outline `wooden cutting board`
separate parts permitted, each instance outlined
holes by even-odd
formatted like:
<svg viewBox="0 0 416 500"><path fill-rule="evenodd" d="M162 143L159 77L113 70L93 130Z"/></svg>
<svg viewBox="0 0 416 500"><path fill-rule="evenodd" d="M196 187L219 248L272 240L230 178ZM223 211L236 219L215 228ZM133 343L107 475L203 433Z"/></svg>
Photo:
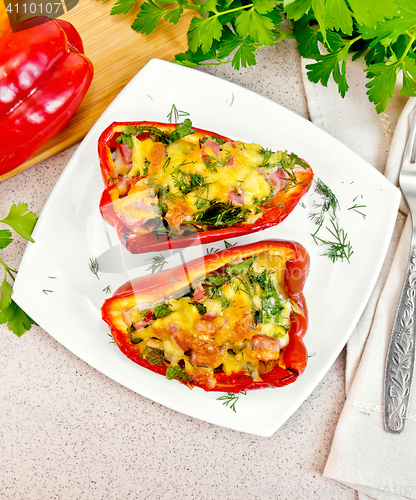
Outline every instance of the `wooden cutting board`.
<svg viewBox="0 0 416 500"><path fill-rule="evenodd" d="M0 182L21 172L81 140L105 109L122 89L150 59L155 58L173 61L174 55L187 49L186 32L193 12L184 16L176 26L160 22L157 31L148 36L140 34L131 29L131 25L140 8L139 4L127 15L110 16L110 11L116 0L80 0L77 6L62 17L74 25L82 37L86 56L93 62L95 72L91 86L76 114L65 128L24 163L14 170L0 177Z"/></svg>

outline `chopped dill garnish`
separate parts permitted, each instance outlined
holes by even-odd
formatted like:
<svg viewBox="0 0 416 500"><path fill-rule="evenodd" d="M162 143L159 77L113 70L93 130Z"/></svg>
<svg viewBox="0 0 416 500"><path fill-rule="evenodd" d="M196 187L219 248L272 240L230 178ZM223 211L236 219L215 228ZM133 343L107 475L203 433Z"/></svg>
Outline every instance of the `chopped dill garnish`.
<svg viewBox="0 0 416 500"><path fill-rule="evenodd" d="M311 220L314 220L317 225L320 225L319 222L323 215L328 212L332 210L332 217L336 219L336 210L340 208L339 202L337 198L331 189L320 179L318 179L315 191L317 193L323 198L323 204L315 204L316 207L321 209L321 214L310 214Z"/></svg>
<svg viewBox="0 0 416 500"><path fill-rule="evenodd" d="M328 256L333 263L338 259L350 261L350 258L353 253L350 241L347 240L347 235L344 230L340 227L337 221L337 212L340 208L339 202L336 196L330 188L319 178L314 191L322 197L322 202L312 204L318 211L308 215L309 219L313 221L317 228L315 232L311 234L316 244L320 245L324 245L328 247L328 251L321 255ZM334 238L326 239L317 236L323 226ZM325 223L328 217L330 218L330 228ZM361 208L357 204L350 209Z"/></svg>
<svg viewBox="0 0 416 500"><path fill-rule="evenodd" d="M183 171L177 168L173 174L172 172L172 178L175 186L181 193L183 197L190 192L206 185L205 180L206 178L199 174L193 173L188 173Z"/></svg>
<svg viewBox="0 0 416 500"><path fill-rule="evenodd" d="M189 113L185 111L179 110L176 108L175 104L172 104L172 106L171 110L167 116L169 123L177 123L181 117L188 116L189 116Z"/></svg>
<svg viewBox="0 0 416 500"><path fill-rule="evenodd" d="M198 210L200 210L206 205L209 203L209 189L210 183L203 185L202 189L199 190L196 196L196 198L195 205Z"/></svg>
<svg viewBox="0 0 416 500"><path fill-rule="evenodd" d="M269 168L274 166L275 165L270 165L269 161L270 161L271 156L274 154L272 150L268 149L261 148L259 151L259 153L263 156L263 160L261 164L260 163L260 168Z"/></svg>
<svg viewBox="0 0 416 500"><path fill-rule="evenodd" d="M358 209L366 208L366 205L359 205L356 203L354 203L357 200L358 196L356 196L353 200L353 203L355 204L348 208L348 210L352 210L356 212L361 215L364 219L366 218L366 214L365 214L361 211ZM361 197L362 199L362 194Z"/></svg>
<svg viewBox="0 0 416 500"><path fill-rule="evenodd" d="M148 271L150 270L153 273L160 272L167 263L167 260L163 257L164 256L160 254L155 256L151 259L146 259L148 260L152 260L152 264L145 270Z"/></svg>
<svg viewBox="0 0 416 500"><path fill-rule="evenodd" d="M218 252L219 250L218 248L213 247L208 249L206 249L206 251L207 255L208 255Z"/></svg>
<svg viewBox="0 0 416 500"><path fill-rule="evenodd" d="M231 248L237 245L238 244L237 242L233 244L228 242L229 241L224 240L225 247L226 249Z"/></svg>
<svg viewBox="0 0 416 500"><path fill-rule="evenodd" d="M152 187L157 190L173 203L175 203L175 198L178 196L174 194L169 192L169 188L166 188L155 181L155 177L156 175L154 172L148 180L146 184L151 187Z"/></svg>
<svg viewBox="0 0 416 500"><path fill-rule="evenodd" d="M96 279L100 279L98 275L99 267L97 259L90 258L89 268L92 273L98 278Z"/></svg>
<svg viewBox="0 0 416 500"><path fill-rule="evenodd" d="M193 221L186 221L186 224L191 224L200 227L229 227L235 224L245 221L249 210L241 207L237 207L230 203L224 203L217 200L210 200L208 207L198 211L193 214Z"/></svg>
<svg viewBox="0 0 416 500"><path fill-rule="evenodd" d="M231 155L229 154L224 156L224 158L210 157L204 157L203 159L206 167L208 171L213 172L217 172L219 168L225 167L226 164L230 161Z"/></svg>
<svg viewBox="0 0 416 500"><path fill-rule="evenodd" d="M332 231L329 227L325 227L335 239L332 241L323 239L313 234L314 239L317 244L322 244L328 247L328 251L321 255L328 256L333 263L338 259L344 260L345 259L350 263L350 258L353 253L353 251L350 243L347 239L347 235L343 229L339 227L339 223L333 220L335 219L331 219Z"/></svg>
<svg viewBox="0 0 416 500"><path fill-rule="evenodd" d="M224 395L217 398L217 400L222 401L224 402L222 404L230 408L236 413L236 410L235 405L238 401L241 395L247 395L247 391L242 391L244 392L236 393L227 393L227 395Z"/></svg>

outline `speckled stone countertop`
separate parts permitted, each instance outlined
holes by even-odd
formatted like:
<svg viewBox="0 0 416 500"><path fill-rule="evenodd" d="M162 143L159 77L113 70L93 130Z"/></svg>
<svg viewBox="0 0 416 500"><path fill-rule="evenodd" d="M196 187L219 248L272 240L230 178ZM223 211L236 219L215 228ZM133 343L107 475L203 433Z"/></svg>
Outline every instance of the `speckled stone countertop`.
<svg viewBox="0 0 416 500"><path fill-rule="evenodd" d="M50 499L80 500L111 499L223 499L246 498L255 499L278 498L293 500L300 498L353 498L354 491L322 476L337 421L344 402L344 352L340 355L323 380L289 420L272 437L263 438L223 428L191 418L159 405L127 389L93 369L59 344L37 325L19 339L0 324L0 408L1 459L0 464L0 498L17 500ZM292 41L284 41L274 48L264 49L259 53L257 66L237 72L225 66L212 67L203 70L250 89L283 105L302 116L308 117L307 105L301 80L299 56ZM30 209L39 214L61 173L75 150L75 146L0 184L0 214L6 215L11 203L27 202ZM19 241L1 251L3 260L17 270L25 248L25 242Z"/></svg>

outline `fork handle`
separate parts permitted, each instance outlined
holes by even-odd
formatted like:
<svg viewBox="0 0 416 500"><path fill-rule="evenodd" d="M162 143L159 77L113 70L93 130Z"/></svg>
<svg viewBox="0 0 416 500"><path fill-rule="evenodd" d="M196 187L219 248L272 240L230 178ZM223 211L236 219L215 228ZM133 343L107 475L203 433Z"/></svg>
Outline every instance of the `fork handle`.
<svg viewBox="0 0 416 500"><path fill-rule="evenodd" d="M384 422L386 431L392 433L402 433L405 428L410 392L414 368L415 346L415 332L416 320L415 316L416 306L416 245L412 244L409 255L408 266L391 336L386 362L384 392Z"/></svg>

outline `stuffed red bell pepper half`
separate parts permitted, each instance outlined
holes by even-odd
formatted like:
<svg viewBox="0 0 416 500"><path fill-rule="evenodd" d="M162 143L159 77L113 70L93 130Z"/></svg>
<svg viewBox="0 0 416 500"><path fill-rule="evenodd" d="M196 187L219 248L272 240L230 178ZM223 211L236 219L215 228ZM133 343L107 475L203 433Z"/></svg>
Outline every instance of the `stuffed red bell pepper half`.
<svg viewBox="0 0 416 500"><path fill-rule="evenodd" d="M303 289L309 270L309 255L302 245L291 241L269 240L231 248L192 261L182 266L138 278L122 286L102 305L102 318L109 326L115 342L121 351L134 362L169 379L176 379L190 388L199 387L207 391L234 392L287 385L295 381L306 367L308 356L303 340L308 324L308 318Z"/></svg>
<svg viewBox="0 0 416 500"><path fill-rule="evenodd" d="M115 228L122 244L132 253L140 253L185 247L198 242L204 244L222 239L240 236L265 229L281 222L286 218L309 188L313 177L313 172L310 166L296 155L281 151L274 152L259 145L236 141L212 132L194 128L187 118L182 124L166 124L150 122L114 123L103 132L99 140L98 149L102 174L106 187L101 198L100 209L105 220Z"/></svg>
<svg viewBox="0 0 416 500"><path fill-rule="evenodd" d="M26 160L42 145L54 136L69 122L81 103L91 83L93 76L93 64L83 53L83 45L79 34L71 24L62 20L50 20L45 23L45 18L40 18L38 23L36 17L21 27L22 31L4 35L0 40L0 176L13 170Z"/></svg>

